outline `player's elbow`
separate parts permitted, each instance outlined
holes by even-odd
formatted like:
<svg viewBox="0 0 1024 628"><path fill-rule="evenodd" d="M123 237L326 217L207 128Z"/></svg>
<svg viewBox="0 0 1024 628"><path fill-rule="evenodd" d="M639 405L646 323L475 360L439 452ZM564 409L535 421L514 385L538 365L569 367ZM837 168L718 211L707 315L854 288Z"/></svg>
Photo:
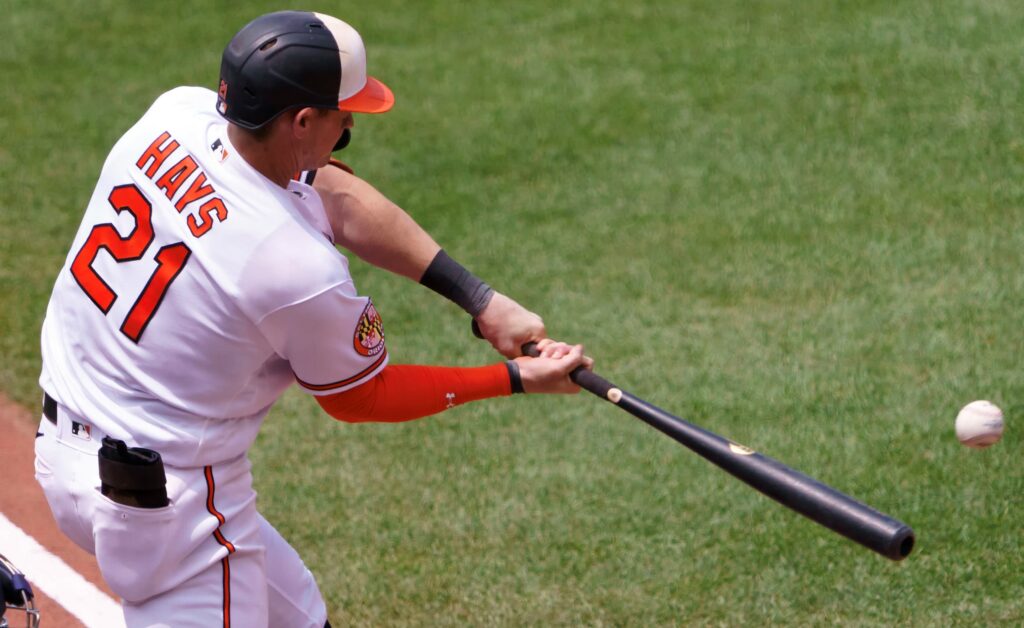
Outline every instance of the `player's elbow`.
<svg viewBox="0 0 1024 628"><path fill-rule="evenodd" d="M317 396L316 399L320 406L328 415L337 420L348 423L364 423L373 421L368 412L361 412L358 406L358 398L351 398L345 393L338 393L333 395Z"/></svg>

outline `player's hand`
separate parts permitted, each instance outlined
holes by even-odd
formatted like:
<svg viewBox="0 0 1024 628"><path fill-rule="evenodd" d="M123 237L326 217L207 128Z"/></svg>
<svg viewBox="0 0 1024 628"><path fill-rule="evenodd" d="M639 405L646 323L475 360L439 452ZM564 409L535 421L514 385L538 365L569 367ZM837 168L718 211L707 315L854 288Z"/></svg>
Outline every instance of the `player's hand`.
<svg viewBox="0 0 1024 628"><path fill-rule="evenodd" d="M568 375L576 368L581 365L588 369L592 369L594 360L585 356L583 345L572 345L547 339L538 342L540 354L537 358L519 357L514 359L519 367L524 393L535 393L575 394L581 389L572 382Z"/></svg>
<svg viewBox="0 0 1024 628"><path fill-rule="evenodd" d="M507 358L511 358L522 355L521 347L528 342L538 342L546 338L545 326L540 316L524 308L515 301L496 291L488 305L475 319L482 335L496 350Z"/></svg>

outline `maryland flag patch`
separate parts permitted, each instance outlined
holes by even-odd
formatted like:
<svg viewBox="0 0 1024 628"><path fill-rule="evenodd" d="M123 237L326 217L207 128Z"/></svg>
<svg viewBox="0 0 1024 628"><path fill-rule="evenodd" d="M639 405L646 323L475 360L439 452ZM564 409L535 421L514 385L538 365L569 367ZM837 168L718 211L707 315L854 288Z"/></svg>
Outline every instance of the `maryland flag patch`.
<svg viewBox="0 0 1024 628"><path fill-rule="evenodd" d="M354 349L362 356L372 357L380 353L385 348L382 319L369 299L367 304L356 326L353 342Z"/></svg>

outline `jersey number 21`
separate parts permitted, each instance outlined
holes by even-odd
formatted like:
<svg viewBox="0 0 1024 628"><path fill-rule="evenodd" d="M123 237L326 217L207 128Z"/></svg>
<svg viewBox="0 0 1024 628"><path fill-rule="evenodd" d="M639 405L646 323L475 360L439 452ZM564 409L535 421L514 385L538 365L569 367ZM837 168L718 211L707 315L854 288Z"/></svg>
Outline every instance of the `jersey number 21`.
<svg viewBox="0 0 1024 628"><path fill-rule="evenodd" d="M136 226L127 237L122 237L111 223L94 226L71 266L71 272L77 282L93 302L104 314L108 313L118 296L91 266L101 248L105 249L117 263L138 261L153 243L154 235L151 216L152 205L135 184L115 186L107 199L116 212L128 211L135 218ZM138 343L146 327L160 305L171 282L178 276L192 252L182 241L161 247L155 255L157 267L121 325L120 331L134 342Z"/></svg>

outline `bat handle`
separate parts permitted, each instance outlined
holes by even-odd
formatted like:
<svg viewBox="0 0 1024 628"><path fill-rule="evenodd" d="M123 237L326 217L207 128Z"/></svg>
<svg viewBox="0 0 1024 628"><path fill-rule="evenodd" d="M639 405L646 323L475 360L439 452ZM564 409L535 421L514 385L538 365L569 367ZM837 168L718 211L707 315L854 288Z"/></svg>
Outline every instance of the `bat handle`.
<svg viewBox="0 0 1024 628"><path fill-rule="evenodd" d="M621 391L611 383L592 371L580 366L571 372L569 376L572 381L584 389L603 399L617 403L621 395ZM540 353L536 342L530 341L521 346L522 355L531 357L538 357ZM485 339L475 318L472 322L472 332L478 339Z"/></svg>
<svg viewBox="0 0 1024 628"><path fill-rule="evenodd" d="M601 398L617 403L621 395L621 391L607 380L592 371L581 366L577 366L569 375L570 379L582 388ZM540 353L535 342L528 342L521 346L522 354L532 357L538 357ZM616 393L612 393L613 389Z"/></svg>

